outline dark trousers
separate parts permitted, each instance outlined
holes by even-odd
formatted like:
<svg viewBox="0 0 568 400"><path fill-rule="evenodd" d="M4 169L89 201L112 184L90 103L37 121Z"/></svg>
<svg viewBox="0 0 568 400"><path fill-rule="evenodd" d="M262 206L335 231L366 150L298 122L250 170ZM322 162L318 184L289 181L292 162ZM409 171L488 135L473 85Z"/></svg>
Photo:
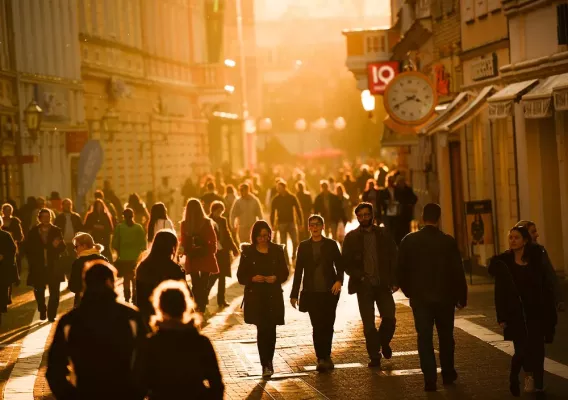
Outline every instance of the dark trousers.
<svg viewBox="0 0 568 400"><path fill-rule="evenodd" d="M211 290L217 281L218 279L218 284L217 303L219 306L225 304L226 281L226 276L219 274L214 274L209 277L209 281L207 291L207 299Z"/></svg>
<svg viewBox="0 0 568 400"><path fill-rule="evenodd" d="M331 354L334 329L334 324L336 316L336 312L339 296L335 296L331 292L327 293L309 293L308 311L313 329L313 339L316 355L318 359L324 359L329 358Z"/></svg>
<svg viewBox="0 0 568 400"><path fill-rule="evenodd" d="M12 303L10 298L12 285L4 285L0 287L0 313L6 313L8 309L8 305Z"/></svg>
<svg viewBox="0 0 568 400"><path fill-rule="evenodd" d="M511 367L510 378L512 383L517 383L519 374L522 368L526 373L532 373L535 382L535 386L538 390L543 388L545 350L544 339L544 334L541 325L542 321L527 321L528 334L521 335L513 340L514 348L515 352L511 361Z"/></svg>
<svg viewBox="0 0 568 400"><path fill-rule="evenodd" d="M453 335L454 325L454 314L455 308L453 304L449 303L425 303L415 304L411 302L415 323L415 327L418 337L418 349L421 368L426 383L435 383L437 379L437 368L433 342L433 327L436 326L439 340L439 350L442 375L450 377L455 374L454 363L454 350L455 344Z"/></svg>
<svg viewBox="0 0 568 400"><path fill-rule="evenodd" d="M38 310L41 314L47 311L47 315L49 319L53 319L57 316L57 312L60 300L60 284L59 280L55 280L57 281L50 282L47 286L49 290L49 299L48 304L46 309L45 293L46 287L34 287L34 296L38 306Z"/></svg>
<svg viewBox="0 0 568 400"><path fill-rule="evenodd" d="M190 273L191 278L192 282L192 289L194 296L195 301L197 306L200 311L204 312L208 303L208 291L207 291L209 280L210 272L194 272Z"/></svg>
<svg viewBox="0 0 568 400"><path fill-rule="evenodd" d="M380 358L380 346L389 345L394 335L396 325L395 310L395 304L390 288L379 285L375 287L366 280L360 284L357 293L357 297L360 314L362 319L368 354L371 359ZM381 318L381 323L378 331L375 322L375 304L377 305Z"/></svg>
<svg viewBox="0 0 568 400"><path fill-rule="evenodd" d="M276 325L268 324L262 325L257 325L257 343L261 364L263 367L272 365L274 355L275 351L276 339Z"/></svg>

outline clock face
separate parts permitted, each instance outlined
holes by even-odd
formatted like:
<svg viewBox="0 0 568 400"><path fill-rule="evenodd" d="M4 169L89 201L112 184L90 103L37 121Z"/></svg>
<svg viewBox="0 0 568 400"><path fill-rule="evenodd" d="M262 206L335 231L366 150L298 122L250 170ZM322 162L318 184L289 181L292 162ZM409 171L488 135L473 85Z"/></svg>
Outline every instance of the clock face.
<svg viewBox="0 0 568 400"><path fill-rule="evenodd" d="M433 114L437 101L437 95L434 88L423 74L415 72L408 72L399 75L392 81L386 89L384 97L385 106L390 116L398 122L405 124L412 124L416 125L424 123Z"/></svg>

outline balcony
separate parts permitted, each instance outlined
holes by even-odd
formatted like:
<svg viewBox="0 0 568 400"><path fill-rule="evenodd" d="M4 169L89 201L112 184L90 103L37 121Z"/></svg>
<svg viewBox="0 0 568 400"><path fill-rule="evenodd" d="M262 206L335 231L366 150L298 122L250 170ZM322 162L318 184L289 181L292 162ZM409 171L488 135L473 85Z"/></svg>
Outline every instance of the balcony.
<svg viewBox="0 0 568 400"><path fill-rule="evenodd" d="M196 64L191 67L191 81L194 86L211 89L216 89L222 91L227 83L227 67L223 64Z"/></svg>

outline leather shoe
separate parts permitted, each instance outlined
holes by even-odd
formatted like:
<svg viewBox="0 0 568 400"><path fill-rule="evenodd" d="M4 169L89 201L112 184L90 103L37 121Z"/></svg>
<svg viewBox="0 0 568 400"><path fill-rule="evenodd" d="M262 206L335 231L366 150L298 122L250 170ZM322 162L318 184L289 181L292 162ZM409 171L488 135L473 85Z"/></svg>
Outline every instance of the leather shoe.
<svg viewBox="0 0 568 400"><path fill-rule="evenodd" d="M437 386L435 382L427 382L426 384L425 382L424 390L427 392L436 392L437 390Z"/></svg>
<svg viewBox="0 0 568 400"><path fill-rule="evenodd" d="M368 367L371 368L380 368L381 366L381 359L379 358L372 358L368 364Z"/></svg>
<svg viewBox="0 0 568 400"><path fill-rule="evenodd" d="M451 373L446 374L442 374L443 382L444 385L450 385L454 384L458 377L458 375L456 371L452 371Z"/></svg>
<svg viewBox="0 0 568 400"><path fill-rule="evenodd" d="M45 311L41 312L40 313L40 320L45 321L47 318L47 312Z"/></svg>
<svg viewBox="0 0 568 400"><path fill-rule="evenodd" d="M382 355L383 355L385 359L391 359L392 355L392 349L389 344L386 344L382 346Z"/></svg>

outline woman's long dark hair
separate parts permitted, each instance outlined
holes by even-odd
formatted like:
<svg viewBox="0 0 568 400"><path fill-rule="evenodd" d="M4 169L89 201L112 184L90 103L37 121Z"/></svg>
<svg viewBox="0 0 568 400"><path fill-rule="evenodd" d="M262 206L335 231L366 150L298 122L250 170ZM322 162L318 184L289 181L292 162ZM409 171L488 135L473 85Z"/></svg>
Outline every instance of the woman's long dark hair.
<svg viewBox="0 0 568 400"><path fill-rule="evenodd" d="M132 209L137 213L144 214L143 211L146 207L137 193L131 193L129 197L127 207Z"/></svg>
<svg viewBox="0 0 568 400"><path fill-rule="evenodd" d="M200 231L203 226L204 222L209 220L206 215L201 202L198 199L192 198L188 200L185 209L184 216L183 220L185 233L190 234L194 234Z"/></svg>
<svg viewBox="0 0 568 400"><path fill-rule="evenodd" d="M87 213L85 217L84 224L86 224L90 216L91 215L95 215L99 214L99 213L96 206L101 205L103 210L102 214L103 214L107 216L111 231L112 231L114 227L113 224L113 220L112 215L108 209L105 203L100 199L96 199L93 204L91 210Z"/></svg>
<svg viewBox="0 0 568 400"><path fill-rule="evenodd" d="M269 241L272 241L272 230L270 226L267 221L261 220L259 220L254 223L251 233L251 244L256 245L257 243L257 238L260 234L260 232L264 229L268 230L269 234Z"/></svg>
<svg viewBox="0 0 568 400"><path fill-rule="evenodd" d="M522 226L515 226L509 230L511 231L509 232L517 231L522 236L523 240L527 240L523 250L522 260L526 262L530 261L529 260L529 254L532 248L532 238L527 228L526 228Z"/></svg>
<svg viewBox="0 0 568 400"><path fill-rule="evenodd" d="M164 264L173 260L174 259L178 249L178 240L175 234L170 231L164 230L157 233L152 244L150 251L138 265L137 268L137 274L141 265L145 264L149 270L145 271L146 274L150 274L152 275L161 273ZM148 260L148 264L144 262Z"/></svg>
<svg viewBox="0 0 568 400"><path fill-rule="evenodd" d="M151 207L150 217L147 228L147 232L148 232L147 236L149 243L153 240L155 232L154 231L155 225L158 220L162 219L171 221L167 214L167 209L164 203L158 202Z"/></svg>

